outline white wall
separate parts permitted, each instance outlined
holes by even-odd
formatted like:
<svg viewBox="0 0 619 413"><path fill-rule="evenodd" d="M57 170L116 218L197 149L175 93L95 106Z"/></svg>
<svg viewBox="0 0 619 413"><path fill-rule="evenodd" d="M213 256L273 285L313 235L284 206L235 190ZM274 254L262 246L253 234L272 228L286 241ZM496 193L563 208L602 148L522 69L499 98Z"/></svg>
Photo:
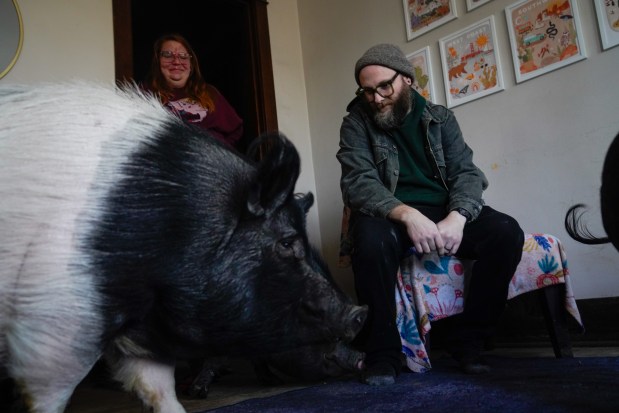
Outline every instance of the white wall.
<svg viewBox="0 0 619 413"><path fill-rule="evenodd" d="M586 246L574 242L564 233L563 220L567 208L578 201L591 204L590 221L594 230L600 230L598 194L601 168L604 154L611 140L619 130L617 107L619 84L613 74L619 62L619 47L605 51L601 49L594 8L591 1L578 0L588 59L517 85L511 64L504 8L515 0L495 0L467 14L465 0L456 0L459 18L408 43L406 37L402 0L297 0L311 139L317 187L323 250L330 265L334 267L337 260L340 218L342 205L339 184L340 169L335 156L341 119L356 87L353 76L354 63L368 47L381 42L396 43L407 54L430 44L439 104L445 102L437 40L490 15L495 15L505 85L505 91L454 108L466 138L475 153L475 160L488 176L491 185L484 197L487 203L516 217L526 232L546 232L558 236L565 244L573 285L577 298L619 296L619 254L610 246ZM350 270L337 271L338 278L348 289L352 284ZM291 35L280 31L278 22L271 21L271 37ZM272 0L269 7L275 9L288 0Z"/></svg>
<svg viewBox="0 0 619 413"><path fill-rule="evenodd" d="M296 146L301 156L301 173L295 189L299 192L312 192L316 200L308 215L308 234L311 242L318 246L321 245L320 227L318 223L319 210L317 206L320 195L316 189L314 164L316 159L312 157L313 146L310 139L309 122L306 96L307 96L300 37L296 0L278 0L269 4L268 11L275 91L277 108L278 126ZM317 168L322 167L321 163L317 163Z"/></svg>
<svg viewBox="0 0 619 413"><path fill-rule="evenodd" d="M616 99L619 94L619 85L613 72L619 62L619 47L601 52L593 4L588 0L579 0L588 59L517 85L514 80L503 10L513 0L495 0L469 13L465 12L465 0L456 0L459 18L410 42L406 41L402 0L270 0L268 8L279 125L301 151L302 171L297 190L315 192L318 202L311 212L308 223L311 240L321 244L328 262L345 288L352 292L352 278L349 270L336 270L342 202L339 187L340 170L336 158L340 122L356 87L353 77L354 63L367 48L379 42L393 42L409 53L430 44L440 102L444 102L437 44L438 39L489 15L495 15L498 35L503 41L499 44L506 91L454 108L467 140L474 150L476 163L487 173L491 185L486 194L487 203L515 216L527 232L549 232L561 238L566 246L576 298L619 296L619 254L609 246L584 246L571 241L563 229L563 215L570 204L583 201L592 204L591 220L593 229L602 229L597 209L600 172L604 154L612 138L619 130ZM114 82L112 0L18 0L24 22L25 37L21 57L0 83L50 81L82 78L107 82Z"/></svg>

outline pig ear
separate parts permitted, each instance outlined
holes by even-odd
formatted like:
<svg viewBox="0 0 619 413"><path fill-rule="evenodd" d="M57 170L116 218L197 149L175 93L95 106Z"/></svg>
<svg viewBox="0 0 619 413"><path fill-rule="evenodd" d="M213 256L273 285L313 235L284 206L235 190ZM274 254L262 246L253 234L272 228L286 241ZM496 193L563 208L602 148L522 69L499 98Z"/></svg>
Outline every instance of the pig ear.
<svg viewBox="0 0 619 413"><path fill-rule="evenodd" d="M254 159L260 159L254 179L250 185L247 203L248 211L256 216L269 215L286 203L293 194L294 188L300 172L300 159L297 151L290 141L282 134L269 134L259 138L251 146L248 153Z"/></svg>
<svg viewBox="0 0 619 413"><path fill-rule="evenodd" d="M306 194L298 194L296 195L298 203L303 209L306 215L314 202L314 198L313 193L309 192Z"/></svg>

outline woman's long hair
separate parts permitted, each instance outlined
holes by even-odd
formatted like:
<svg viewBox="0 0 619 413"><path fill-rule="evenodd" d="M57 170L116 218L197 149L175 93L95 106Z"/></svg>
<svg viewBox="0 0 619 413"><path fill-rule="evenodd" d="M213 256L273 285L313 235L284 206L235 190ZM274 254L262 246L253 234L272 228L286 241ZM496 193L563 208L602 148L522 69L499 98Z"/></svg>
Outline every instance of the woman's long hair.
<svg viewBox="0 0 619 413"><path fill-rule="evenodd" d="M184 90L188 97L198 103L210 112L215 111L214 94L217 93L214 88L206 83L202 77L197 56L190 44L183 36L175 33L162 35L153 45L153 53L149 75L146 80L147 87L153 92L157 93L164 104L168 102L173 95L173 90L168 85L160 69L160 55L163 44L168 41L175 41L183 45L190 55L191 70L186 84Z"/></svg>

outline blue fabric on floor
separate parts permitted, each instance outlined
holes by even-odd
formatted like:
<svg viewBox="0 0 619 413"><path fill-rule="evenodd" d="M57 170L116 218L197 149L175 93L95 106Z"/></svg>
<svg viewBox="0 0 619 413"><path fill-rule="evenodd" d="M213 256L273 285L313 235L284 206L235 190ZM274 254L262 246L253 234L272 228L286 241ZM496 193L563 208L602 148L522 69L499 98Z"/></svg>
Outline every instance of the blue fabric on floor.
<svg viewBox="0 0 619 413"><path fill-rule="evenodd" d="M353 378L336 381L261 399L253 399L210 411L219 413L240 412L248 413L257 412L355 412L417 412L422 413L445 412L505 413L516 412L522 413L607 412L619 413L619 357L574 358L570 359L486 357L493 370L489 374L477 376L465 375L458 370L455 362L447 358L433 360L433 369L425 374L402 373L393 386L375 387L362 384Z"/></svg>

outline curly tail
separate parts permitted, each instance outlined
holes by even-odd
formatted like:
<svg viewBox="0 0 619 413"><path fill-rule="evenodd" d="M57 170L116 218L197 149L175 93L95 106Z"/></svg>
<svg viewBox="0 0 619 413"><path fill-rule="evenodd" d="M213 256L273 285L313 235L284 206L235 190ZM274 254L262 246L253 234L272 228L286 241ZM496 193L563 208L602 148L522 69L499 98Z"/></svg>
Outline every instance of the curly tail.
<svg viewBox="0 0 619 413"><path fill-rule="evenodd" d="M587 229L586 225L581 223L581 218L584 213L583 209L587 209L585 204L576 204L567 211L565 219L565 228L569 236L580 243L591 245L605 244L611 242L609 237L598 238L591 234L591 232Z"/></svg>

